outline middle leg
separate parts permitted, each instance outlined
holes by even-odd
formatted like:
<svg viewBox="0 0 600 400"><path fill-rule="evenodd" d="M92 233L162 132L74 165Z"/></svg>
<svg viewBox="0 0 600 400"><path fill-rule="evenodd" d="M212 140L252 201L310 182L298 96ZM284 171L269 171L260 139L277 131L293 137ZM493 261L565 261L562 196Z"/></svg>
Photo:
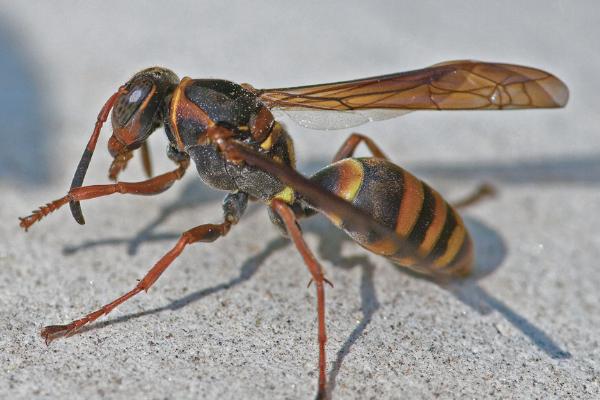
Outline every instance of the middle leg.
<svg viewBox="0 0 600 400"><path fill-rule="evenodd" d="M113 301L75 321L65 325L57 325L47 326L42 329L41 334L47 344L59 336L70 336L74 334L85 325L109 313L118 306L142 291L147 291L158 279L162 274L181 253L187 245L199 242L212 242L228 233L232 225L238 222L246 207L248 197L244 192L228 194L223 203L224 215L224 222L220 224L204 224L191 229L183 233L175 246L162 257L146 274L133 289Z"/></svg>

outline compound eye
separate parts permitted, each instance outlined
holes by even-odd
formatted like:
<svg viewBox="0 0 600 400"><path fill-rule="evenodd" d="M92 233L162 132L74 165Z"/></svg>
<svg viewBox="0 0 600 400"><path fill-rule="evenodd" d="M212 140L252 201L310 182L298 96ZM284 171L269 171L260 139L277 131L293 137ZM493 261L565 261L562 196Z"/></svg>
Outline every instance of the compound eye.
<svg viewBox="0 0 600 400"><path fill-rule="evenodd" d="M152 90L154 83L149 79L145 78L141 78L130 83L127 88L128 92L119 98L113 108L113 123L116 123L119 127L123 127L127 125L138 111Z"/></svg>

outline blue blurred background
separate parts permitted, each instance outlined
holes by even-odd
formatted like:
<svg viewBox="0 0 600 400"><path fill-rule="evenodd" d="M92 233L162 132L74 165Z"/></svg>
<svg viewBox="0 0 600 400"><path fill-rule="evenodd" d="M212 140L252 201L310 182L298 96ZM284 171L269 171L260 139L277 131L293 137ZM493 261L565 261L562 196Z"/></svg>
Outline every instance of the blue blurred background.
<svg viewBox="0 0 600 400"><path fill-rule="evenodd" d="M363 127L360 131L377 134L383 143L397 149L404 162L424 161L423 173L442 171L457 161L467 161L465 169L487 168L489 177L503 179L525 172L525 179L597 182L600 171L593 142L598 143L597 90L599 86L598 5L593 1L546 1L487 3L465 1L446 4L433 1L412 2L296 2L218 3L189 1L159 2L127 1L80 2L2 1L0 17L0 181L32 186L68 179L91 130L97 112L111 91L136 71L150 65L165 65L183 76L224 78L262 88L343 80L423 67L443 60L468 58L519 63L548 69L569 83L572 95L568 110L560 113L541 111L530 113L485 113L468 116L468 120L427 113ZM301 155L306 149L306 157L329 158L330 149L319 152L321 135L293 126ZM99 162L107 162L102 138L99 147ZM345 134L329 136L332 150ZM163 160L163 139L153 141ZM507 172L505 167L516 163L516 167ZM530 165L537 171L532 177ZM497 155L499 147L507 150Z"/></svg>

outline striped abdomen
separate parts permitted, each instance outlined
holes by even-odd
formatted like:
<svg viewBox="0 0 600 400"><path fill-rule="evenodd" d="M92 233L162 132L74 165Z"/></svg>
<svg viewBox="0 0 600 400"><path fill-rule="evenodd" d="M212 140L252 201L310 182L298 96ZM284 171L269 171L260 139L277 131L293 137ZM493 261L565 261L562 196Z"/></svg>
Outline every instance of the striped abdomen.
<svg viewBox="0 0 600 400"><path fill-rule="evenodd" d="M344 221L334 215L326 215L332 222L344 230L358 243L370 251L388 258L396 263L424 273L433 274L437 273L459 275L468 273L471 268L473 255L471 239L458 213L433 189L403 169L386 160L374 158L352 158L342 160L326 167L314 175L311 180L371 215L373 219L390 230L390 237L376 238L372 237L366 232L354 232L344 227Z"/></svg>

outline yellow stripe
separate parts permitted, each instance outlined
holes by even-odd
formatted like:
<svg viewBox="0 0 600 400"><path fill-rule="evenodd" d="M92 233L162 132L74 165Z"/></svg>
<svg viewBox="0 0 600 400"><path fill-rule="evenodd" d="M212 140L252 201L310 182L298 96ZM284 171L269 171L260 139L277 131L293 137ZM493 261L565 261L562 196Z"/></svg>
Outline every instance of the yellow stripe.
<svg viewBox="0 0 600 400"><path fill-rule="evenodd" d="M176 109L181 99L181 95L185 86L187 82L192 79L188 77L184 77L180 82L178 86L174 92L171 102L170 112L171 128L177 142L178 150L184 151L184 146L178 129Z"/></svg>
<svg viewBox="0 0 600 400"><path fill-rule="evenodd" d="M278 199L283 201L288 204L292 204L294 202L295 198L294 190L291 187L287 186L285 188L275 195L271 201L274 199Z"/></svg>
<svg viewBox="0 0 600 400"><path fill-rule="evenodd" d="M363 182L364 176L364 172L362 164L358 161L354 159L345 159L336 166L338 170L339 176L338 187L336 193L338 196L349 202L353 201L358 193Z"/></svg>
<svg viewBox="0 0 600 400"><path fill-rule="evenodd" d="M461 221L456 227L452 233L448 242L447 248L445 253L434 261L434 266L440 268L445 266L449 264L454 258L460 249L465 239L466 231Z"/></svg>
<svg viewBox="0 0 600 400"><path fill-rule="evenodd" d="M269 151L273 145L273 131L260 145L261 148L266 151Z"/></svg>
<svg viewBox="0 0 600 400"><path fill-rule="evenodd" d="M273 127L270 133L260 145L262 149L266 150L264 151L269 151L272 147L279 137L282 129L280 124L276 123Z"/></svg>
<svg viewBox="0 0 600 400"><path fill-rule="evenodd" d="M362 184L364 176L364 172L362 164L358 161L353 159L344 159L334 165L338 173L337 190L334 191L334 194L348 202L352 202L355 198ZM334 225L340 227L343 222L339 216L331 213L326 214L326 215ZM378 252L371 249L369 244L361 244L366 248L376 253ZM378 244L372 244L372 246L376 246Z"/></svg>
<svg viewBox="0 0 600 400"><path fill-rule="evenodd" d="M459 251L460 258L454 260L446 267L442 270L445 273L456 276L466 276L471 272L473 264L473 247L472 243L468 237L467 237L463 245ZM463 248L466 246L466 250Z"/></svg>

